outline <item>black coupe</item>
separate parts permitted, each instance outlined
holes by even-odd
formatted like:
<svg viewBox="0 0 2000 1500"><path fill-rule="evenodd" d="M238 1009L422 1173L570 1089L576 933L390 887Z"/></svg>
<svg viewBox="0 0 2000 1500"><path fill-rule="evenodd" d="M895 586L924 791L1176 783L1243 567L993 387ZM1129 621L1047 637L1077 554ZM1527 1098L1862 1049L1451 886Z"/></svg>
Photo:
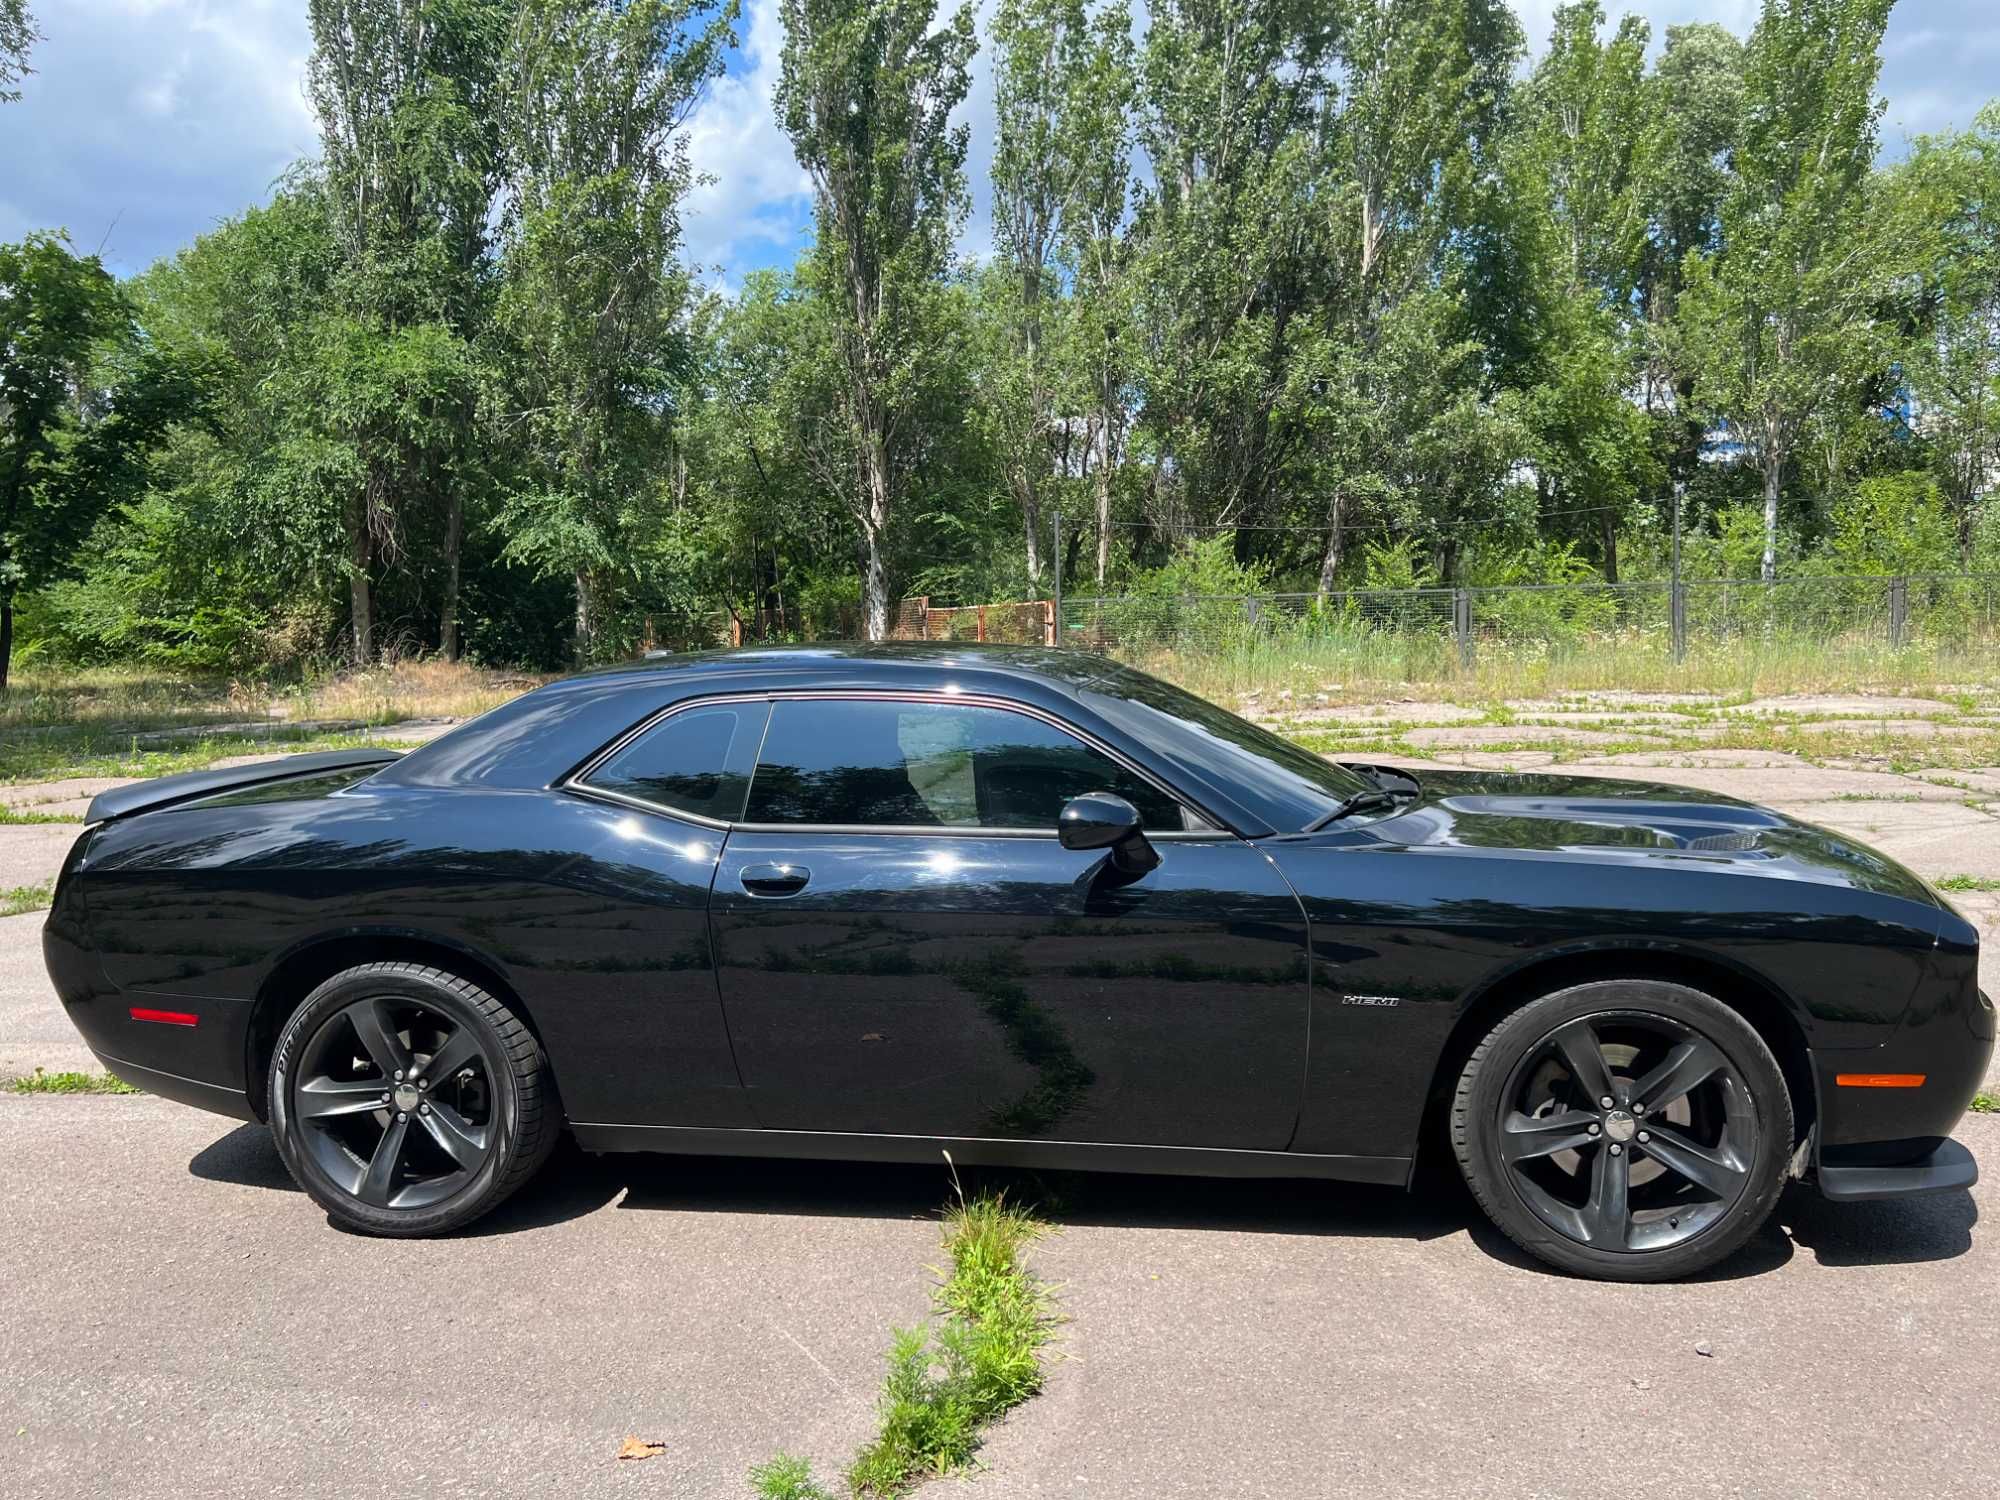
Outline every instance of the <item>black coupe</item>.
<svg viewBox="0 0 2000 1500"><path fill-rule="evenodd" d="M1743 1244L1794 1177L1839 1200L1966 1188L1977 1169L1950 1133L1983 1076L1996 1016L1976 982L1977 931L1919 879L1868 848L1749 803L1639 782L1331 763L1164 683L1085 653L934 645L744 649L585 673L532 692L412 753L336 752L145 782L100 795L62 874L44 936L48 969L75 1025L109 1068L158 1095L269 1124L296 1180L341 1225L388 1236L444 1232L484 1214L529 1180L564 1129L588 1150L966 1162L1407 1184L1422 1143L1450 1151L1496 1224L1535 1255L1584 1275L1651 1281L1695 1272Z"/></svg>

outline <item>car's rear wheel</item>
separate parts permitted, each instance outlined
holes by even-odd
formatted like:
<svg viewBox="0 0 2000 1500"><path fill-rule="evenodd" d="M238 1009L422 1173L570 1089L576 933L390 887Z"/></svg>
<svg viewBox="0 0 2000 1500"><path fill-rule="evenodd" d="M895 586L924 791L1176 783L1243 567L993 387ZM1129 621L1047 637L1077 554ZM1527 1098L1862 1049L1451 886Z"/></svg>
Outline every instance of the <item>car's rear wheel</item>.
<svg viewBox="0 0 2000 1500"><path fill-rule="evenodd" d="M269 1117L280 1154L300 1186L339 1224L359 1232L391 1236L428 1236L461 1227L495 1208L533 1175L554 1145L560 1122L547 1062L535 1037L499 999L467 980L421 964L385 962L351 968L319 985L290 1017L279 1036L270 1072Z"/></svg>
<svg viewBox="0 0 2000 1500"><path fill-rule="evenodd" d="M1704 992L1650 979L1582 984L1548 995L1506 1016L1476 1048L1462 1070L1451 1112L1451 1140L1466 1181L1494 1223L1531 1254L1570 1272L1606 1279L1653 1282L1691 1275L1732 1254L1766 1221L1781 1191L1792 1147L1793 1111L1782 1072L1762 1038L1741 1015Z"/></svg>

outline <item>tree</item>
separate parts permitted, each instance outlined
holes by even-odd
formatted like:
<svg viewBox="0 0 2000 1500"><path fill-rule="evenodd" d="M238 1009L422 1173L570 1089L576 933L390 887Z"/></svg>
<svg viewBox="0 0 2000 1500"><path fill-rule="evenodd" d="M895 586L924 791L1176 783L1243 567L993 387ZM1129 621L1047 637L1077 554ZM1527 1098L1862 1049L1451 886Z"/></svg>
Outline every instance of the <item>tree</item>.
<svg viewBox="0 0 2000 1500"><path fill-rule="evenodd" d="M1880 44L1892 0L1767 0L1746 52L1744 128L1734 154L1736 173L1723 207L1720 248L1690 260L1679 308L1678 344L1701 411L1724 423L1762 476L1765 541L1760 576L1775 578L1781 498L1786 472L1810 423L1832 405L1849 400L1869 370L1885 361L1875 311L1882 289L1865 204L1881 106L1875 94Z"/></svg>
<svg viewBox="0 0 2000 1500"><path fill-rule="evenodd" d="M942 279L951 262L952 238L966 207L963 167L968 133L949 119L968 88L967 64L975 49L972 6L965 3L936 30L933 0L782 0L785 40L776 109L814 186L817 237L805 267L809 284L830 309L829 329L845 374L841 400L858 468L850 502L862 534L865 630L871 640L889 633L889 602L885 542L909 485L912 458L923 435L913 430L925 387L937 376L934 331L944 313Z"/></svg>
<svg viewBox="0 0 2000 1500"><path fill-rule="evenodd" d="M1501 429L1481 383L1481 351L1466 317L1462 275L1448 251L1480 203L1474 189L1494 171L1507 77L1520 48L1519 26L1499 0L1358 0L1340 15L1329 77L1315 104L1314 135L1322 163L1305 196L1321 229L1311 254L1321 267L1309 340L1291 381L1302 402L1297 424L1305 439L1300 467L1315 494L1303 515L1325 521L1318 563L1318 588L1329 591L1342 558L1351 505L1371 499L1394 507L1384 519L1433 522L1442 565L1455 553L1458 511L1486 496L1460 482L1488 471L1483 459ZM1412 492L1410 462L1419 448L1432 455L1433 473L1458 476L1446 490L1425 495ZM1465 445L1457 460L1439 461L1455 441Z"/></svg>
<svg viewBox="0 0 2000 1500"><path fill-rule="evenodd" d="M1072 282L1072 302L1065 358L1087 414L1096 538L1094 581L1103 586L1109 562L1114 478L1122 461L1129 422L1128 386L1134 361L1131 288L1132 247L1124 232L1131 186L1131 115L1137 90L1129 8L1124 0L1108 0L1090 20L1088 37L1069 61L1063 107L1072 174L1060 214L1060 252Z"/></svg>
<svg viewBox="0 0 2000 1500"><path fill-rule="evenodd" d="M1543 507L1564 523L1554 529L1596 533L1605 579L1618 580L1617 532L1649 480L1652 454L1644 411L1630 400L1646 352L1638 298L1650 225L1643 194L1651 140L1646 129L1645 54L1649 36L1645 23L1628 16L1607 41L1599 36L1604 14L1595 0L1580 0L1557 8L1550 46L1517 97L1518 124L1506 152L1506 175L1533 302L1527 319L1527 410Z"/></svg>
<svg viewBox="0 0 2000 1500"><path fill-rule="evenodd" d="M485 282L493 199L501 174L496 92L509 8L498 0L309 0L314 44L307 87L320 121L328 200L343 261L333 300L352 325L333 344L340 408L362 425L349 430L364 453L366 471L345 508L354 657L366 663L375 652L371 578L378 563L402 559L407 525L426 508L439 529L443 572L438 641L448 656L457 652L457 603L466 488L483 381L474 351L490 296ZM348 383L379 379L388 382L368 390Z"/></svg>
<svg viewBox="0 0 2000 1500"><path fill-rule="evenodd" d="M1919 316L1900 352L1912 427L1927 449L1955 528L1961 559L1970 554L1980 504L2000 470L2000 105L1988 104L1971 130L1919 139L1909 159L1891 172L1885 207L1889 236L1907 248L1920 290Z"/></svg>
<svg viewBox="0 0 2000 1500"><path fill-rule="evenodd" d="M34 42L41 39L25 0L0 0L0 103L17 101L20 96L19 90L11 87L33 71L26 60Z"/></svg>
<svg viewBox="0 0 2000 1500"><path fill-rule="evenodd" d="M1045 347L1046 303L1056 291L1054 259L1062 216L1076 174L1066 130L1063 92L1088 25L1082 0L1000 0L992 22L997 124L992 176L996 248L1009 277L1001 301L1011 346L999 364L1004 375L989 391L1006 427L1007 476L1022 513L1027 574L1031 590L1040 584L1041 491L1051 468L1048 445L1053 414L1050 363Z"/></svg>
<svg viewBox="0 0 2000 1500"><path fill-rule="evenodd" d="M693 367L682 321L688 302L688 275L679 262L681 203L691 181L683 126L731 39L734 4L719 13L709 0L528 0L515 30L511 51L508 138L512 161L499 322L514 373L506 429L524 452L502 514L509 556L575 583L575 656L587 661L598 645L606 589L661 523L662 472L676 389Z"/></svg>
<svg viewBox="0 0 2000 1500"><path fill-rule="evenodd" d="M139 337L129 300L95 257L78 257L62 236L43 234L0 248L0 691L6 688L11 659L15 598L21 591L46 586L73 568L80 547L100 518L126 502L144 483L150 450L168 424L194 408L199 393L195 382Z"/></svg>

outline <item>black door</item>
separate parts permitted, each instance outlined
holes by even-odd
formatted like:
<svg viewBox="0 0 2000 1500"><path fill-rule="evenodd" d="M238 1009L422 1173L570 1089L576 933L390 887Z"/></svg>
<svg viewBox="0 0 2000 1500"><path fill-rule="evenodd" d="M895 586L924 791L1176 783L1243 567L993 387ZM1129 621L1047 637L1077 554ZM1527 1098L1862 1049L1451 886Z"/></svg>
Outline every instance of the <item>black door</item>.
<svg viewBox="0 0 2000 1500"><path fill-rule="evenodd" d="M1004 707L938 698L800 698L775 701L743 821L727 838L710 907L724 1007L739 1069L760 1124L781 1129L1281 1149L1290 1141L1301 1097L1308 1015L1304 919L1296 898L1261 851L1186 814L1171 795L1044 718ZM1072 795L1108 789L1137 804L1163 857L1159 869L1123 882L1102 854L1064 850L1053 835L1058 811Z"/></svg>

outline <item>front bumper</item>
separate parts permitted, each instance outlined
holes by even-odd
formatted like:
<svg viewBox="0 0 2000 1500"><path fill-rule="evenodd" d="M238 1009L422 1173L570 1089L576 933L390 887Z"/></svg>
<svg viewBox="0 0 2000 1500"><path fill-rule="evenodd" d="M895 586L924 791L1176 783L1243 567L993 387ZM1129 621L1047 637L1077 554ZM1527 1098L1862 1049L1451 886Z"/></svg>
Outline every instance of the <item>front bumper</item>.
<svg viewBox="0 0 2000 1500"><path fill-rule="evenodd" d="M1977 1162L1970 1151L1957 1141L1948 1138L1940 1141L1928 1155L1907 1164L1830 1166L1822 1162L1816 1174L1820 1191L1831 1201L1849 1201L1896 1198L1970 1189L1978 1180Z"/></svg>

